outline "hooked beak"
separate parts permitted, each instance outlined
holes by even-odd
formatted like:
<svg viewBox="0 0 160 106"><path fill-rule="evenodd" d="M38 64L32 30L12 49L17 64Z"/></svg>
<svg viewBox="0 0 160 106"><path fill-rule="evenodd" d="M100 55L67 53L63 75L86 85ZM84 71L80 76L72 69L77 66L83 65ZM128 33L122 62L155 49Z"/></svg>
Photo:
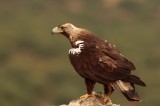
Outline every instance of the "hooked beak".
<svg viewBox="0 0 160 106"><path fill-rule="evenodd" d="M54 34L58 34L63 32L63 31L60 27L56 27L52 29L52 36Z"/></svg>

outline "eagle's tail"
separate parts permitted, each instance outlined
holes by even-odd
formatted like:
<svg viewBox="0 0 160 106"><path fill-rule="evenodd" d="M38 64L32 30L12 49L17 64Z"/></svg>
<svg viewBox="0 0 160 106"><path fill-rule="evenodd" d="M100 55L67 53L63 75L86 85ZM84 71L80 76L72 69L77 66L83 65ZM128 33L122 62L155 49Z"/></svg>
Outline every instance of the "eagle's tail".
<svg viewBox="0 0 160 106"><path fill-rule="evenodd" d="M146 87L146 84L138 77L134 75L130 75L127 79L128 81L141 86ZM124 79L124 81L125 81L125 80Z"/></svg>
<svg viewBox="0 0 160 106"><path fill-rule="evenodd" d="M116 81L116 85L115 83L117 89L117 86L121 91L124 96L130 101L141 101L141 99L138 94L135 90L134 85L132 83L126 82L120 80Z"/></svg>

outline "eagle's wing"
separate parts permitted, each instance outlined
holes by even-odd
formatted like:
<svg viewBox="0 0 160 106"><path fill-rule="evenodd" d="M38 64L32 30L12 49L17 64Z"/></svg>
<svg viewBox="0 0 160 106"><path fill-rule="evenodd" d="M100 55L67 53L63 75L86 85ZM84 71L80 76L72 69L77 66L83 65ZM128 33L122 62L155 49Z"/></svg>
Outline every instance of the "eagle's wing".
<svg viewBox="0 0 160 106"><path fill-rule="evenodd" d="M86 41L85 47L86 47L84 51L85 53L89 54L87 59L89 59L91 67L94 67L92 74L98 78L99 79L105 80L109 80L114 81L112 80L126 79L128 75L130 75L131 70L135 70L135 68L134 64L127 59L122 55L120 53L115 47L108 42L106 42L97 38L92 37L90 42L88 42Z"/></svg>
<svg viewBox="0 0 160 106"><path fill-rule="evenodd" d="M101 42L99 46L99 43L96 44L98 48L97 49L101 51L99 52L103 52L99 54L103 55L101 58L105 57L103 56L108 56L109 57L113 60L116 61L117 65L117 67L125 68L129 70L135 70L135 68L134 64L122 55L115 47L116 46L114 46L108 42ZM103 60L106 61L108 60Z"/></svg>
<svg viewBox="0 0 160 106"><path fill-rule="evenodd" d="M126 58L116 49L114 45L113 45L107 41L102 40L96 37L97 36L91 36L93 37L89 37L87 40L90 42L85 41L87 42L83 42L85 43L85 47L86 47L88 51L85 52L89 52L91 51L95 53L96 53L96 55L102 58L103 57L104 59L106 55L107 56L111 59L115 61L116 61L118 66L121 67L131 70L135 70L135 67L133 63ZM107 59L106 61L108 61Z"/></svg>

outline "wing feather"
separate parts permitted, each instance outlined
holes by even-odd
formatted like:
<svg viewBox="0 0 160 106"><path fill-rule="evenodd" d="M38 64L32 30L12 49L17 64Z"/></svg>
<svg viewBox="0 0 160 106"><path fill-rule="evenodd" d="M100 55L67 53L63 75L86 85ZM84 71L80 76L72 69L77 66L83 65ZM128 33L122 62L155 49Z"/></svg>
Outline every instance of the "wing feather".
<svg viewBox="0 0 160 106"><path fill-rule="evenodd" d="M129 76L131 72L131 70L135 70L135 65L123 56L120 53L115 47L108 42L106 42L95 37L96 36L92 36L84 39L80 39L84 41L84 48L82 52L79 56L75 57L77 56L70 55L70 60L72 64L75 69L81 76L101 83L105 83L113 81L127 78L128 74Z"/></svg>

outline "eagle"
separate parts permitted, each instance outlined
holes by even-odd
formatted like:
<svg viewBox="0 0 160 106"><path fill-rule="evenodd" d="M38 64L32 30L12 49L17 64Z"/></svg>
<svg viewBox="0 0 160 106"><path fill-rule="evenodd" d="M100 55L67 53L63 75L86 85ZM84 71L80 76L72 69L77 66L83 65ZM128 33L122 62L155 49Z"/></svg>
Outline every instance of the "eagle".
<svg viewBox="0 0 160 106"><path fill-rule="evenodd" d="M134 84L138 85L143 86L145 87L146 85L139 77L132 74L131 75L132 70L136 69L133 63L125 57L117 50L115 46L106 40L102 40L95 36L93 33L86 29L76 27L76 26L70 23L67 23L60 25L52 29L52 35L55 34L61 34L65 36L69 40L72 47L69 51L69 59L76 72L82 77L84 78L87 91L87 94L84 95L79 98L83 100L84 100L89 97L94 95L93 91L95 83L99 83L103 85L104 89L104 93L103 96L105 101L109 101L110 99L109 98L111 94L112 94L114 90L120 90L125 97L130 101L141 101L141 99L137 92L136 93Z"/></svg>

